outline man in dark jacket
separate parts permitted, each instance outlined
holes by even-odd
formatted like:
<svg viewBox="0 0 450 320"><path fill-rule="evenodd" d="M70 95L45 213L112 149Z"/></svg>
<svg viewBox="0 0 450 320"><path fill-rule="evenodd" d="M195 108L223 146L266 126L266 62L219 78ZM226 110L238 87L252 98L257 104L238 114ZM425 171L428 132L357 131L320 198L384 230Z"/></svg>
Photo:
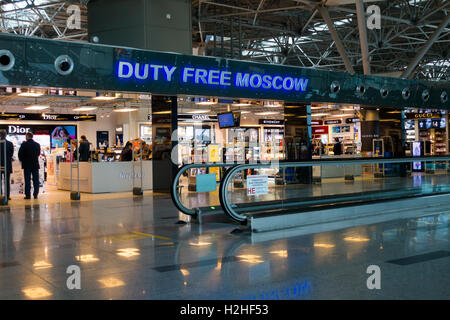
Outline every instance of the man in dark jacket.
<svg viewBox="0 0 450 320"><path fill-rule="evenodd" d="M335 143L333 147L333 151L334 155L342 155L343 151L342 148L343 150L342 144L339 139L340 138L335 138Z"/></svg>
<svg viewBox="0 0 450 320"><path fill-rule="evenodd" d="M90 144L85 135L82 135L81 138L79 146L79 161L82 162L84 161L85 162L89 161L90 153Z"/></svg>
<svg viewBox="0 0 450 320"><path fill-rule="evenodd" d="M24 170L25 190L25 199L30 199L31 191L31 175L33 180L33 194L35 199L37 199L39 191L39 171L40 167L39 164L40 148L40 144L33 140L33 134L29 132L26 135L26 141L21 144L18 155L19 159L22 163L22 169Z"/></svg>
<svg viewBox="0 0 450 320"><path fill-rule="evenodd" d="M12 143L6 139L7 132L3 129L4 130L0 130L0 165L2 168L0 181L3 192L5 195L5 184L3 181L4 175L5 177L7 186L6 195L10 201L10 175L12 172L12 160L14 152L14 147ZM6 144L6 164L5 161L5 142Z"/></svg>

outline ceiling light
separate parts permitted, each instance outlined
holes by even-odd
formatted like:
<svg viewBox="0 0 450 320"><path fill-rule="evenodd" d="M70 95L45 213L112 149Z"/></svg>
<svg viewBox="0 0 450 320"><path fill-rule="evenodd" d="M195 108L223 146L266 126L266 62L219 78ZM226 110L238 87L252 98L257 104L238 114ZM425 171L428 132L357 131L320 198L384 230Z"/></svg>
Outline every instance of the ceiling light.
<svg viewBox="0 0 450 320"><path fill-rule="evenodd" d="M27 110L42 110L47 109L51 106L45 105L31 105L24 108Z"/></svg>
<svg viewBox="0 0 450 320"><path fill-rule="evenodd" d="M136 108L128 108L124 107L126 108L120 108L112 110L115 112L131 112L139 110Z"/></svg>
<svg viewBox="0 0 450 320"><path fill-rule="evenodd" d="M236 103L232 104L232 106L249 106L252 104L248 103Z"/></svg>
<svg viewBox="0 0 450 320"><path fill-rule="evenodd" d="M270 104L266 104L268 105L264 105L264 107L275 108L279 108L284 107L282 105Z"/></svg>
<svg viewBox="0 0 450 320"><path fill-rule="evenodd" d="M258 112L260 113L255 113L255 115L276 115L280 113L278 112Z"/></svg>
<svg viewBox="0 0 450 320"><path fill-rule="evenodd" d="M74 111L90 111L98 109L96 108L98 107L90 106L80 106L82 107L78 107L71 109Z"/></svg>
<svg viewBox="0 0 450 320"><path fill-rule="evenodd" d="M244 111L246 110L242 111L238 111L242 114L246 114L251 112L249 111Z"/></svg>
<svg viewBox="0 0 450 320"><path fill-rule="evenodd" d="M200 105L212 105L216 104L216 102L210 101L201 101L203 102L198 102L195 104Z"/></svg>
<svg viewBox="0 0 450 320"><path fill-rule="evenodd" d="M106 96L98 96L91 99L97 100L106 101L117 99L115 98L117 97Z"/></svg>
<svg viewBox="0 0 450 320"><path fill-rule="evenodd" d="M350 114L348 113L346 114L341 114L329 115L329 117L343 117L350 116L354 116L354 114Z"/></svg>
<svg viewBox="0 0 450 320"><path fill-rule="evenodd" d="M193 114L209 113L211 111L209 110L193 110L191 111L186 111L186 113Z"/></svg>
<svg viewBox="0 0 450 320"><path fill-rule="evenodd" d="M311 117L318 117L330 115L327 113L314 113L316 114L311 114Z"/></svg>
<svg viewBox="0 0 450 320"><path fill-rule="evenodd" d="M18 96L27 97L39 97L44 95L44 93L30 92L26 92L18 94Z"/></svg>
<svg viewBox="0 0 450 320"><path fill-rule="evenodd" d="M153 112L153 114L170 114L173 112L170 110L166 110L168 111L163 111Z"/></svg>

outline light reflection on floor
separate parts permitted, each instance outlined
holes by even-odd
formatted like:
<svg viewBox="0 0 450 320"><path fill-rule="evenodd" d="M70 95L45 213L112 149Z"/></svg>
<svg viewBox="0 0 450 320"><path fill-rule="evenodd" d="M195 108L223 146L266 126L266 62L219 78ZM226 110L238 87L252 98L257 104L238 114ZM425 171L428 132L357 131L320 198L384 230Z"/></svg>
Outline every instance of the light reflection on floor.
<svg viewBox="0 0 450 320"><path fill-rule="evenodd" d="M212 221L200 226L194 223L178 224L179 216L169 197L153 197L148 195L143 198L119 198L88 200L76 204L65 201L55 203L16 205L9 211L0 211L0 299L274 299L392 299L403 298L450 299L450 257L401 266L386 261L440 250L450 251L449 212L431 216L389 222L257 243L253 243L244 235L234 235L230 233L238 225ZM367 267L373 264L380 266L382 274L382 290L370 290L366 288ZM72 265L80 266L81 290L68 290L67 285L67 268Z"/></svg>

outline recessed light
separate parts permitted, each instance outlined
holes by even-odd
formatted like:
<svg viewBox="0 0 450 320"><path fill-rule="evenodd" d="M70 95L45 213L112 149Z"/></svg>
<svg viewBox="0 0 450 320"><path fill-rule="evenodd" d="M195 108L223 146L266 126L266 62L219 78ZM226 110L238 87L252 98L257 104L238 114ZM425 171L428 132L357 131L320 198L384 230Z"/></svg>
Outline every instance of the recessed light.
<svg viewBox="0 0 450 320"><path fill-rule="evenodd" d="M255 113L255 115L276 115L280 113L278 112L273 112L267 111L269 112L263 112Z"/></svg>
<svg viewBox="0 0 450 320"><path fill-rule="evenodd" d="M88 106L80 106L82 107L78 107L71 109L74 111L90 111L98 109L96 108L98 107Z"/></svg>
<svg viewBox="0 0 450 320"><path fill-rule="evenodd" d="M115 109L112 111L117 112L131 112L139 110L136 108L117 108L119 109Z"/></svg>
<svg viewBox="0 0 450 320"><path fill-rule="evenodd" d="M193 110L191 111L186 111L186 113L193 114L209 113L211 111L209 110Z"/></svg>
<svg viewBox="0 0 450 320"><path fill-rule="evenodd" d="M31 92L24 92L19 94L18 95L18 96L27 97L37 97L45 95L43 93Z"/></svg>
<svg viewBox="0 0 450 320"><path fill-rule="evenodd" d="M252 104L248 103L236 103L232 104L232 106L249 106Z"/></svg>
<svg viewBox="0 0 450 320"><path fill-rule="evenodd" d="M203 102L198 102L195 104L200 105L212 105L216 104L216 102L210 101L201 101Z"/></svg>
<svg viewBox="0 0 450 320"><path fill-rule="evenodd" d="M105 101L112 100L116 99L116 97L106 96L99 96L92 98L95 100L100 100Z"/></svg>
<svg viewBox="0 0 450 320"><path fill-rule="evenodd" d="M31 105L24 108L27 110L44 110L49 108L51 106L45 105Z"/></svg>

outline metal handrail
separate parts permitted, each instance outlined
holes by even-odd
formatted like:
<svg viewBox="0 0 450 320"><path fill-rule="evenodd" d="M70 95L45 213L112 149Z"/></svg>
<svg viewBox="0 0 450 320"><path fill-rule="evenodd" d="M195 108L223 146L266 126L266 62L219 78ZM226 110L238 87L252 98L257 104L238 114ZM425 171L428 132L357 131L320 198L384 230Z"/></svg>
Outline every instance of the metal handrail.
<svg viewBox="0 0 450 320"><path fill-rule="evenodd" d="M173 202L177 208L179 210L185 214L194 216L197 215L199 211L198 208L190 209L184 206L179 199L178 194L178 186L179 179L183 173L190 169L194 168L225 167L231 167L237 165L233 163L201 163L199 164L186 164L179 168L177 172L172 181L171 195Z"/></svg>
<svg viewBox="0 0 450 320"><path fill-rule="evenodd" d="M310 160L297 162L285 161L276 162L277 168L290 167L307 167L321 165L358 165L379 163L378 164L384 163L386 164L420 162L445 161L450 161L450 156L428 156L424 157L381 158L357 158L337 160L336 159ZM247 216L238 213L233 206L228 200L228 186L233 179L235 174L243 170L252 169L271 168L275 164L265 164L257 163L255 164L242 164L234 166L226 172L220 184L219 191L219 198L222 209L232 220L244 224L247 222Z"/></svg>

